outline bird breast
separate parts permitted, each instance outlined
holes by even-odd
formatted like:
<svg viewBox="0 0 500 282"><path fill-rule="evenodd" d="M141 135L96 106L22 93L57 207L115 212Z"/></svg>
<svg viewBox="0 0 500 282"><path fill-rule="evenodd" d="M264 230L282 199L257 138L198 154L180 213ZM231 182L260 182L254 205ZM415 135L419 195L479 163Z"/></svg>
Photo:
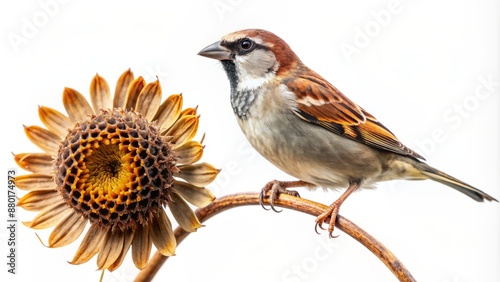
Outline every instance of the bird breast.
<svg viewBox="0 0 500 282"><path fill-rule="evenodd" d="M291 110L297 106L292 93L282 86L264 85L252 93L250 98L242 98L246 93L240 92L237 100L244 104L240 101L252 101L249 105L240 108L247 108L246 113L242 118L235 110L240 127L253 147L268 160L283 171L301 180L326 188L348 187L349 181L363 179L368 183L381 172L382 166L379 160L378 151L369 149L364 145L337 135L323 128L299 119Z"/></svg>

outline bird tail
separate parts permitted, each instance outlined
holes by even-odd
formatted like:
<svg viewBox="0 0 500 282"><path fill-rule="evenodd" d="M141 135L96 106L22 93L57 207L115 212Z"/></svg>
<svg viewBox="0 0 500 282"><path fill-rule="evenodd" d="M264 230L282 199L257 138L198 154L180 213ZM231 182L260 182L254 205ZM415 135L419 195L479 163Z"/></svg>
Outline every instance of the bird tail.
<svg viewBox="0 0 500 282"><path fill-rule="evenodd" d="M474 187L451 176L430 166L422 162L418 162L414 164L417 169L423 174L432 180L448 186L466 195L479 202L483 202L485 200L490 201L494 201L498 202L499 201L486 193Z"/></svg>

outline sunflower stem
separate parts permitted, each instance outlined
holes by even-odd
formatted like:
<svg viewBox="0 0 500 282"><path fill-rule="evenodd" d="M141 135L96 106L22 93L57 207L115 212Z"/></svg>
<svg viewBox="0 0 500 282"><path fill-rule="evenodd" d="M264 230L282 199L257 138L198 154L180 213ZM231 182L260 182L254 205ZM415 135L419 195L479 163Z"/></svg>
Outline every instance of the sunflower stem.
<svg viewBox="0 0 500 282"><path fill-rule="evenodd" d="M365 231L341 215L337 215L335 226L359 242L381 260L400 281L416 281L410 273L394 254L381 243ZM206 207L197 209L195 212L200 222L204 222L213 216L230 209L243 206L254 205L260 205L259 200L259 193L247 192L224 196L216 199ZM281 194L274 202L275 206L298 211L315 216L317 216L329 207L319 203L285 194ZM148 266L137 275L135 281L151 281L164 263L168 258L157 251L149 262ZM190 233L179 227L174 230L174 234L179 245ZM268 198L265 198L265 203L269 204Z"/></svg>

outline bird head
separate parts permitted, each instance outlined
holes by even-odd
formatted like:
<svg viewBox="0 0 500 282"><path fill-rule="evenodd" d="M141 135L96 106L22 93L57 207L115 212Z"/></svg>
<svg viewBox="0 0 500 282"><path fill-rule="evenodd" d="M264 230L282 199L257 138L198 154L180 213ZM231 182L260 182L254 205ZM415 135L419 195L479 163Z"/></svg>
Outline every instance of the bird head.
<svg viewBox="0 0 500 282"><path fill-rule="evenodd" d="M296 67L302 63L284 40L272 33L268 31L260 29L248 29L230 33L222 37L222 39L202 49L198 54L199 55L221 61L231 83L232 88L251 89L261 86L265 82L274 78L284 72Z"/></svg>

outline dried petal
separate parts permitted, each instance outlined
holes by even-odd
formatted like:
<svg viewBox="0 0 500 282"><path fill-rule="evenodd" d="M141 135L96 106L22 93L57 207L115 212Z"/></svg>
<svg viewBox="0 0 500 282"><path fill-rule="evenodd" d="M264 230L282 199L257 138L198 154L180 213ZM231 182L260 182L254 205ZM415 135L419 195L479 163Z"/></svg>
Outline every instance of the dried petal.
<svg viewBox="0 0 500 282"><path fill-rule="evenodd" d="M175 181L172 187L172 191L177 194L190 203L200 208L206 206L212 202L216 197L207 189L203 187L198 187L182 181Z"/></svg>
<svg viewBox="0 0 500 282"><path fill-rule="evenodd" d="M113 105L114 108L120 108L125 109L127 100L127 93L129 86L133 80L134 76L131 70L129 68L127 71L122 74L118 80L115 88L115 92L114 96Z"/></svg>
<svg viewBox="0 0 500 282"><path fill-rule="evenodd" d="M193 232L197 229L202 226L192 210L189 205L178 195L172 192L171 197L173 201L169 203L168 207L169 207L172 214L181 227L185 230L189 232Z"/></svg>
<svg viewBox="0 0 500 282"><path fill-rule="evenodd" d="M61 142L61 138L56 134L41 127L37 126L25 126L24 129L27 136L29 140L45 152L50 155L56 155L58 151L59 147L59 143Z"/></svg>
<svg viewBox="0 0 500 282"><path fill-rule="evenodd" d="M39 106L38 112L40 119L45 126L51 131L56 134L60 136L60 138L64 138L68 131L72 126L70 119L58 111L49 107Z"/></svg>
<svg viewBox="0 0 500 282"><path fill-rule="evenodd" d="M157 218L154 219L150 225L150 232L153 243L160 253L166 256L170 256L175 254L176 240L172 228L170 221L164 211L160 210L157 215Z"/></svg>
<svg viewBox="0 0 500 282"><path fill-rule="evenodd" d="M115 232L107 232L106 236L103 241L103 245L99 251L97 259L97 265L99 270L106 269L114 263L118 258L120 254L123 247L124 241L124 232L120 230L116 230Z"/></svg>
<svg viewBox="0 0 500 282"><path fill-rule="evenodd" d="M182 94L173 94L168 97L161 105L153 119L157 121L157 123L161 128L166 129L170 128L179 117L181 112L183 101Z"/></svg>
<svg viewBox="0 0 500 282"><path fill-rule="evenodd" d="M152 120L156 113L159 107L161 100L162 93L161 86L158 79L156 81L148 84L143 88L139 95L135 109L135 111L142 114L148 121L152 121Z"/></svg>
<svg viewBox="0 0 500 282"><path fill-rule="evenodd" d="M124 232L124 242L120 254L114 263L107 268L109 271L113 271L117 269L122 263L131 246L132 241L134 237L134 231L130 229L129 229L125 231Z"/></svg>
<svg viewBox="0 0 500 282"><path fill-rule="evenodd" d="M57 204L45 207L32 221L28 222L22 222L26 226L35 229L43 229L51 227L56 225L65 217L74 211L68 207L65 202L61 201L57 203Z"/></svg>
<svg viewBox="0 0 500 282"><path fill-rule="evenodd" d="M135 109L137 102L138 97L142 90L146 84L144 80L140 75L139 77L132 81L127 91L127 95L126 110L131 110Z"/></svg>
<svg viewBox="0 0 500 282"><path fill-rule="evenodd" d="M152 241L150 236L149 227L141 227L136 230L132 244L132 255L133 261L135 265L138 269L142 269L146 267L148 263L152 246Z"/></svg>
<svg viewBox="0 0 500 282"><path fill-rule="evenodd" d="M92 258L96 254L97 254L103 242L104 237L108 233L106 229L102 228L97 224L95 224L90 227L80 245L73 259L70 263L73 264L81 264L86 262Z"/></svg>
<svg viewBox="0 0 500 282"><path fill-rule="evenodd" d="M20 154L14 155L14 159L19 167L28 171L36 173L49 174L52 172L52 168L53 162L52 156L44 153L24 153Z"/></svg>
<svg viewBox="0 0 500 282"><path fill-rule="evenodd" d="M55 190L56 186L52 176L43 174L33 173L32 174L22 175L16 177L15 182L16 186L20 189L29 191L40 190Z"/></svg>
<svg viewBox="0 0 500 282"><path fill-rule="evenodd" d="M182 116L195 115L197 114L197 107L195 108L187 108L181 111L179 118L184 117Z"/></svg>
<svg viewBox="0 0 500 282"><path fill-rule="evenodd" d="M191 164L196 162L200 160L203 154L204 145L203 147L199 142L195 141L188 141L181 146L176 149L175 150L175 151L179 156L177 163L181 165L186 164Z"/></svg>
<svg viewBox="0 0 500 282"><path fill-rule="evenodd" d="M216 177L220 170L207 163L201 163L197 164L187 165L178 166L180 171L173 175L181 178L194 185L198 187L202 187L206 186L212 182Z"/></svg>
<svg viewBox="0 0 500 282"><path fill-rule="evenodd" d="M96 74L91 83L90 88L90 96L93 107L95 113L99 113L100 110L107 110L112 109L112 104L110 91L109 86L105 79Z"/></svg>
<svg viewBox="0 0 500 282"><path fill-rule="evenodd" d="M174 145L173 146L174 149L178 148L186 142L191 140L196 134L198 128L199 120L198 116L191 115L187 115L180 118L165 134L167 136L173 136L171 141Z"/></svg>
<svg viewBox="0 0 500 282"><path fill-rule="evenodd" d="M75 90L70 88L66 87L63 92L63 103L71 121L74 122L79 122L85 120L89 116L94 113L91 107L87 101L82 94Z"/></svg>
<svg viewBox="0 0 500 282"><path fill-rule="evenodd" d="M59 223L54 229L49 237L48 243L52 248L65 246L75 241L82 233L87 223L87 220L79 214L75 212L72 212Z"/></svg>
<svg viewBox="0 0 500 282"><path fill-rule="evenodd" d="M53 205L62 200L61 196L59 194L56 190L37 190L28 193L18 200L17 205L28 211L39 211L46 207Z"/></svg>

